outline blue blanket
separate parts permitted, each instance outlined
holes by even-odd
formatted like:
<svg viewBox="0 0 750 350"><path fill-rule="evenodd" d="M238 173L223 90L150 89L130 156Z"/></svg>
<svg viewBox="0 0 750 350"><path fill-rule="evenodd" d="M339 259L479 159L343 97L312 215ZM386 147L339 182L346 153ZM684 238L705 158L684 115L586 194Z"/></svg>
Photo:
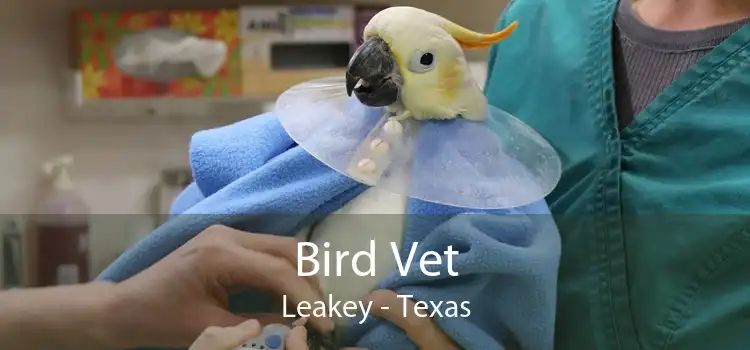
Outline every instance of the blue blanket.
<svg viewBox="0 0 750 350"><path fill-rule="evenodd" d="M450 278L444 267L440 277L426 277L415 263L405 277L395 271L380 283L380 287L413 296L416 301L470 301L471 315L464 318L435 318L440 327L464 349L488 350L503 349L511 337L525 350L552 350L555 313L557 272L560 247L559 235L545 203L541 202L517 209L486 212L450 207L409 199L404 247L407 251L415 240L420 242L418 254L428 250L443 251L449 244L462 252L453 259L454 269L460 276ZM266 113L229 126L197 133L191 143L191 162L195 180L174 203L172 218L121 256L100 275L101 280L122 281L147 268L211 225L220 224L248 231L292 236L301 229L338 209L365 190L364 186L332 170L312 157L290 139L274 115ZM417 349L398 328L380 319L371 319L361 325L355 324L345 334L348 343L373 350L388 349ZM236 312L268 312L269 297L254 290L231 297L230 306Z"/></svg>

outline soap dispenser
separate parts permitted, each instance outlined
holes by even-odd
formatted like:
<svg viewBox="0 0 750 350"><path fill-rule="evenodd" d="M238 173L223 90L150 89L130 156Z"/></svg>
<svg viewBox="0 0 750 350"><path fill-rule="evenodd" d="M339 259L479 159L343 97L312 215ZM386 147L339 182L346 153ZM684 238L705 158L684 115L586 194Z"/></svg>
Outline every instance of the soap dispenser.
<svg viewBox="0 0 750 350"><path fill-rule="evenodd" d="M51 187L46 195L38 204L29 226L29 243L31 247L30 261L31 285L37 287L83 283L89 281L89 247L90 211L88 205L77 192L68 170L73 165L73 157L69 155L63 155L48 162L43 165L44 174L52 180Z"/></svg>

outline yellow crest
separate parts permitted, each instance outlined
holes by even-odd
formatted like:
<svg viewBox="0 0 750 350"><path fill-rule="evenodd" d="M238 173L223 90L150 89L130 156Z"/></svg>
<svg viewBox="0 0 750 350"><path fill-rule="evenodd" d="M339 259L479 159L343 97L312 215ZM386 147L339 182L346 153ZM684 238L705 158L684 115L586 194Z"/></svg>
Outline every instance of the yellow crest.
<svg viewBox="0 0 750 350"><path fill-rule="evenodd" d="M509 37L516 29L519 23L516 20L504 29L496 33L486 34L475 32L451 22L447 22L444 27L448 32L459 44L463 49L485 49Z"/></svg>

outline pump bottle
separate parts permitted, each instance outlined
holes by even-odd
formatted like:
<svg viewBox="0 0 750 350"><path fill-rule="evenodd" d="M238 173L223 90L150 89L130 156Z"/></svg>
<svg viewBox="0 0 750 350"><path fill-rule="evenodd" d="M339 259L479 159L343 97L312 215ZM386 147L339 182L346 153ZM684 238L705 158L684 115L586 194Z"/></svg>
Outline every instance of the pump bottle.
<svg viewBox="0 0 750 350"><path fill-rule="evenodd" d="M30 265L28 271L31 286L37 287L83 283L89 281L89 245L90 211L88 206L76 190L73 182L70 177L69 169L73 162L73 157L69 155L64 155L44 164L43 171L52 181L52 187L38 204L29 226Z"/></svg>

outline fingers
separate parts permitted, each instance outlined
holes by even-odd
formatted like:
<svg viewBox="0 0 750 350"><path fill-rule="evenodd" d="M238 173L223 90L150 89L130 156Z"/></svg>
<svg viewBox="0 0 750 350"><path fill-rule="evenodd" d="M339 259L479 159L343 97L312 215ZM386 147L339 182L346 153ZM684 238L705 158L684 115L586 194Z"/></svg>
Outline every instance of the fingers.
<svg viewBox="0 0 750 350"><path fill-rule="evenodd" d="M242 285L243 286L251 286L281 295L287 296L289 300L296 305L303 300L312 303L324 303L318 289L313 287L307 280L297 275L296 269L285 259L251 250L235 249L221 267L226 277L226 281L221 282L227 287ZM334 326L332 321L326 318L314 318L309 321L322 332L327 332L332 330Z"/></svg>
<svg viewBox="0 0 750 350"><path fill-rule="evenodd" d="M292 326L296 327L299 326L303 326L307 323L308 319L307 317L303 317L299 318L292 323Z"/></svg>
<svg viewBox="0 0 750 350"><path fill-rule="evenodd" d="M286 345L285 349L290 350L309 350L307 343L307 329L303 326L297 326L292 329L286 340Z"/></svg>
<svg viewBox="0 0 750 350"><path fill-rule="evenodd" d="M271 324L288 324L289 320L280 315L276 314L266 313L257 313L255 314L242 314L240 315L246 319L254 319L258 321L262 325L260 326L265 326Z"/></svg>
<svg viewBox="0 0 750 350"><path fill-rule="evenodd" d="M296 270L298 267L298 240L294 238L264 234L260 234L250 233L222 226L209 229L212 234L222 234L227 235L230 239L246 249L260 252L286 259ZM314 287L319 287L319 280L317 276L304 277L309 279ZM303 266L304 271L310 271L314 267L312 262L304 261Z"/></svg>
<svg viewBox="0 0 750 350"><path fill-rule="evenodd" d="M372 311L373 315L384 319L392 323L404 331L409 338L416 344L419 349L442 350L460 350L447 335L446 336L430 317L420 317L415 312L415 303L409 299L405 302L403 298L398 298L395 292L388 290L379 290L370 294L367 298L373 302Z"/></svg>
<svg viewBox="0 0 750 350"><path fill-rule="evenodd" d="M249 319L253 319L258 320L254 317L244 317L230 312L222 308L212 308L211 310L203 312L202 318L205 322L201 322L200 329L198 329L198 332L204 330L206 326L227 327L232 327L242 323Z"/></svg>
<svg viewBox="0 0 750 350"><path fill-rule="evenodd" d="M311 303L323 303L323 297L317 280L299 276L297 269L297 240L286 237L249 233L222 226L211 226L180 249L187 255L192 255L204 269L213 275L219 285L227 290L236 287L253 287L286 297L286 301L295 305L303 301ZM333 322L326 318L313 318L309 322L323 333L333 330Z"/></svg>
<svg viewBox="0 0 750 350"><path fill-rule="evenodd" d="M205 330L194 343L190 346L189 350L231 350L240 346L248 340L261 334L261 327L259 322L255 320L248 320L234 327L210 327Z"/></svg>

